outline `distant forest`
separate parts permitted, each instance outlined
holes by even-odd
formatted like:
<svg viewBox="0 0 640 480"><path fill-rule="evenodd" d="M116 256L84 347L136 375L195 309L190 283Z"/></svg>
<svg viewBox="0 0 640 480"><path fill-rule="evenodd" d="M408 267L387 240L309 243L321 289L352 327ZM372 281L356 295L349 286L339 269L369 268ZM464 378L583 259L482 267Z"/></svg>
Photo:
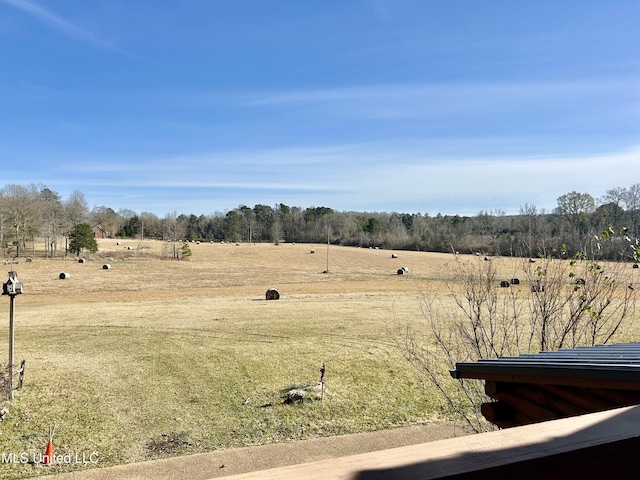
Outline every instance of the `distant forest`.
<svg viewBox="0 0 640 480"><path fill-rule="evenodd" d="M327 243L351 246L442 252L478 253L489 255L534 257L564 250L567 255L592 249L594 236L606 230L616 233L599 245L601 258L619 259L621 252L628 248L629 240L640 238L640 183L627 188L613 188L598 200L589 194L573 191L558 197L556 208L548 212L530 204L522 205L518 215L507 215L501 211L481 211L473 216L387 212L362 212L338 211L326 206L304 208L282 204L270 205L239 206L231 210L205 215L168 213L161 218L154 214L123 209L116 211L106 205L90 209L83 193L76 190L66 199L46 187L33 185L6 185L0 192L0 242L6 255L15 255L25 248L28 242L41 241L48 256L67 255L66 247L69 233L78 224L90 224L98 236L118 238L159 239L174 241L251 242L286 242Z"/></svg>

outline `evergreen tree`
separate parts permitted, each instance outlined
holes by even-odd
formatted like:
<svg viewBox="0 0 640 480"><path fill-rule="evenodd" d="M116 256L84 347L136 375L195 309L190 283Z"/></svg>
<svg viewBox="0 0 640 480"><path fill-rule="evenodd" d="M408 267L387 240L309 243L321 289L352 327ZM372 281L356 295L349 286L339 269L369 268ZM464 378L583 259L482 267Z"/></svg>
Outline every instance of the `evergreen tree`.
<svg viewBox="0 0 640 480"><path fill-rule="evenodd" d="M85 223L80 223L73 228L69 234L70 243L69 244L69 250L79 256L84 248L88 249L92 253L97 252L98 248L97 241L95 240L94 233L90 225Z"/></svg>

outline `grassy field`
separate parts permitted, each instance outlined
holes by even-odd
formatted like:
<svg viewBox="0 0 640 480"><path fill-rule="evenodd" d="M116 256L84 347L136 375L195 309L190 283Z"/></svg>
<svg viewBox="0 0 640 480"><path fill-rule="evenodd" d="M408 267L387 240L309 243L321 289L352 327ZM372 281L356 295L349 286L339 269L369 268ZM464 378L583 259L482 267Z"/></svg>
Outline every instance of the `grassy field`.
<svg viewBox="0 0 640 480"><path fill-rule="evenodd" d="M47 468L47 473L98 467L227 448L384 429L445 418L449 414L437 394L403 359L394 342L393 321L421 322L420 299L423 291L445 292L444 282L450 274L453 255L418 252L396 252L399 258L391 258L391 251L344 247L307 245L191 244L193 255L188 261L160 260L165 243L151 241L142 243L101 240L99 253L82 263L70 259L21 261L18 265L5 265L6 270L16 270L26 292L15 299L15 359L27 361L25 381L0 428L0 451L38 457L45 449L50 425L56 423L54 442L57 453L99 459L97 464L65 463ZM324 401L284 404L281 392L294 385L317 383L323 361L327 369L327 390ZM20 478L45 474L41 466L17 462L0 462L0 478ZM520 263L506 260L502 265L506 279L519 274ZM0 355L7 356L7 320L0 338ZM281 296L278 301L265 301L266 289L277 288ZM2 296L1 316L8 319L8 298ZM402 265L410 269L404 276L396 273ZM69 273L67 280L58 279L61 272Z"/></svg>

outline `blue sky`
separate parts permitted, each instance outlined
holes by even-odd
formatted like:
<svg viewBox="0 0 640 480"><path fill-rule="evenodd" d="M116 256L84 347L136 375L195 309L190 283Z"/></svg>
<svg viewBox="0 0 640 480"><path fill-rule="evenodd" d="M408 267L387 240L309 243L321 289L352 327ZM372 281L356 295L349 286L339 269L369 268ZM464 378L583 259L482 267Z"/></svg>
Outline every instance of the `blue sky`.
<svg viewBox="0 0 640 480"><path fill-rule="evenodd" d="M640 1L619 0L480 1L470 0L331 0L320 2L298 0L0 0L0 184L42 184L66 197L75 189L83 192L89 205L163 214L170 212L208 214L254 204L330 207L340 211L390 211L474 215L483 210L516 213L525 204L553 210L560 195L576 190L598 198L610 189L639 183L640 139Z"/></svg>

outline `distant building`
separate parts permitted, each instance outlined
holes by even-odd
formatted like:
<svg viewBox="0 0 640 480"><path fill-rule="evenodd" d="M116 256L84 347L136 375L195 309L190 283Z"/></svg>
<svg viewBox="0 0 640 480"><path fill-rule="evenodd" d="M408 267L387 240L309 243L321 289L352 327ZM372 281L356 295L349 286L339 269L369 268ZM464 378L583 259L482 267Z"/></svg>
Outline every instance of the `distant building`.
<svg viewBox="0 0 640 480"><path fill-rule="evenodd" d="M93 228L94 238L98 239L98 238L102 239L110 237L109 232L103 229L99 226L94 226Z"/></svg>

